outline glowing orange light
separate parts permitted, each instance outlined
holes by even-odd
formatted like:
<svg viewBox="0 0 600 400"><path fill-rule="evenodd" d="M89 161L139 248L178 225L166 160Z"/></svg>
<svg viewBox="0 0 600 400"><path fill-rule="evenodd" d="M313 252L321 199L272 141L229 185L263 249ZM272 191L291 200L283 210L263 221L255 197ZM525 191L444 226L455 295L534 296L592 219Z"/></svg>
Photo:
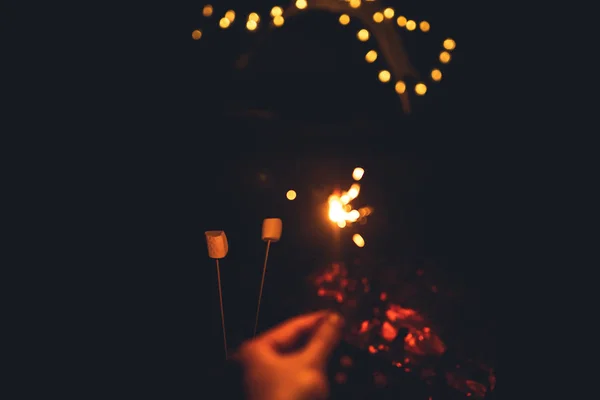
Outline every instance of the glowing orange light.
<svg viewBox="0 0 600 400"><path fill-rule="evenodd" d="M210 17L213 13L213 9L212 5L205 5L203 9L203 15L206 17Z"/></svg>
<svg viewBox="0 0 600 400"><path fill-rule="evenodd" d="M234 11L232 10L228 10L225 14L225 18L227 18L230 22L234 22L235 20L236 15Z"/></svg>
<svg viewBox="0 0 600 400"><path fill-rule="evenodd" d="M447 50L454 50L456 47L456 43L453 39L449 38L447 39L445 39L443 43L443 47Z"/></svg>
<svg viewBox="0 0 600 400"><path fill-rule="evenodd" d="M305 0L296 0L295 4L298 9L305 9L307 6L307 1Z"/></svg>
<svg viewBox="0 0 600 400"><path fill-rule="evenodd" d="M258 14L254 12L251 12L248 16L248 20L249 20L253 21L257 23L260 22L260 18Z"/></svg>
<svg viewBox="0 0 600 400"><path fill-rule="evenodd" d="M365 171L364 170L364 169L360 167L356 167L353 172L352 175L353 179L357 181L361 181L360 180L363 176Z"/></svg>
<svg viewBox="0 0 600 400"><path fill-rule="evenodd" d="M248 20L246 24L246 28L250 31L254 31L257 27L257 22L253 20Z"/></svg>
<svg viewBox="0 0 600 400"><path fill-rule="evenodd" d="M219 26L224 29L228 28L230 26L231 22L230 20L224 17L225 18L221 18L219 22Z"/></svg>
<svg viewBox="0 0 600 400"><path fill-rule="evenodd" d="M395 85L395 91L399 94L403 94L406 90L406 86L405 82L401 81L398 81Z"/></svg>
<svg viewBox="0 0 600 400"><path fill-rule="evenodd" d="M365 246L365 242L363 237L359 234L354 234L352 238L354 242L357 246L361 248Z"/></svg>
<svg viewBox="0 0 600 400"><path fill-rule="evenodd" d="M444 63L444 64L448 63L451 59L451 57L450 53L446 51L442 51L439 56L440 62Z"/></svg>
<svg viewBox="0 0 600 400"><path fill-rule="evenodd" d="M270 15L273 17L281 16L283 14L283 10L281 7L277 6L276 6L271 9Z"/></svg>
<svg viewBox="0 0 600 400"><path fill-rule="evenodd" d="M362 29L357 33L357 37L360 41L364 42L368 40L370 36L369 31L365 30L367 29Z"/></svg>

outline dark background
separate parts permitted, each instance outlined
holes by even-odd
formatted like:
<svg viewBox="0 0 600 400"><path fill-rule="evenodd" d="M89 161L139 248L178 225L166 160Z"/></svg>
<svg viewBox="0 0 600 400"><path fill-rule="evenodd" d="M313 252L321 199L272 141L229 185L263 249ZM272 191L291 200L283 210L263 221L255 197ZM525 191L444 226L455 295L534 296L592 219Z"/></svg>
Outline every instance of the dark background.
<svg viewBox="0 0 600 400"><path fill-rule="evenodd" d="M41 40L38 30L29 28L30 48L13 46L27 61L14 83L22 84L13 99L29 106L42 104L38 119L23 118L21 128L31 124L59 134L44 136L32 150L56 161L62 174L40 167L35 174L46 182L48 197L48 211L67 231L69 254L55 263L72 266L69 273L47 274L78 294L64 297L66 321L77 326L68 339L79 344L76 360L97 361L84 376L100 384L83 387L78 393L105 391L126 383L133 395L140 390L185 394L206 380L203 375L223 358L215 262L207 257L204 230L226 230L231 250L221 264L225 313L229 344L232 349L251 336L264 252L260 231L263 217L283 218L283 240L272 247L263 301L261 329L302 310L292 299L305 293L305 277L329 256L328 227L317 209L336 185L350 186L352 169L359 164L366 170L359 202L376 207L364 233L369 251L416 266L432 264L448 285L464 293L458 325L486 331L493 339L495 279L498 268L491 237L497 222L497 149L483 130L490 125L478 119L486 104L474 95L484 83L476 78L469 16L449 2L435 1L390 5L416 20L426 19L433 25L430 33L400 31L413 66L425 77L435 65L444 37L453 37L458 44L439 84L430 83L425 97L411 97L413 114L404 116L392 85L379 83L376 72L386 64L381 55L374 66L363 62L369 46L356 40L357 22L342 28L334 14L318 13L287 21L279 31L248 33L241 22L248 11L258 11L264 22L273 3L222 2L215 3L215 16L208 20L201 16L202 2L180 2L167 6L147 5L117 9L84 7L64 25L37 10L35 19L54 26ZM218 17L231 7L239 14L235 24L224 32L217 27ZM232 68L239 54L250 49L256 57L245 72ZM44 89L38 97L25 96L33 81ZM191 31L200 28L205 34L199 42L191 40ZM292 187L299 195L295 201L286 201L285 192ZM67 219L50 207L51 202L75 217ZM15 19L14 25L35 26L32 19ZM355 251L348 234L342 250Z"/></svg>

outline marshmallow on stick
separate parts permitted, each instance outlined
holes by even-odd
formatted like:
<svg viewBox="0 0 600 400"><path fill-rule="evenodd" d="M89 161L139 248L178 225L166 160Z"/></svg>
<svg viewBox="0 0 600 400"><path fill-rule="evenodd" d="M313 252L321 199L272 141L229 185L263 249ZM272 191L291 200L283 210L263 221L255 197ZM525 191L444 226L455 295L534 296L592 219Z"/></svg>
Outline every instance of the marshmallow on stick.
<svg viewBox="0 0 600 400"><path fill-rule="evenodd" d="M209 258L215 259L217 272L217 276L222 324L225 355L225 359L228 359L228 350L227 346L225 325L224 318L224 312L222 296L219 261L227 255L228 251L228 243L226 235L224 231L205 231Z"/></svg>
<svg viewBox="0 0 600 400"><path fill-rule="evenodd" d="M278 218L268 218L264 219L262 227L262 241L269 241L276 242L280 240L282 232L282 220Z"/></svg>
<svg viewBox="0 0 600 400"><path fill-rule="evenodd" d="M205 233L207 244L209 257L215 259L222 259L227 255L228 251L228 243L226 235L224 231L207 231Z"/></svg>

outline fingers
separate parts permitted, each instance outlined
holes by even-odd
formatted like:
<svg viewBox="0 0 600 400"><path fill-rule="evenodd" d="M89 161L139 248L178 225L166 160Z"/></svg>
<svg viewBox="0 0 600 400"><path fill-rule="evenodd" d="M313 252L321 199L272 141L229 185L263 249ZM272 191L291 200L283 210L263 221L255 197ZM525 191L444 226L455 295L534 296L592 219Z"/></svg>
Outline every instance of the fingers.
<svg viewBox="0 0 600 400"><path fill-rule="evenodd" d="M319 321L323 319L327 314L326 310L299 316L291 319L271 329L258 337L257 340L265 340L271 342L276 348L286 348L293 347L302 336L316 327Z"/></svg>
<svg viewBox="0 0 600 400"><path fill-rule="evenodd" d="M304 353L306 357L313 361L317 367L324 367L331 353L339 342L341 335L341 329L344 323L342 317L337 314L333 313L328 315L328 316L317 329L315 333L307 345Z"/></svg>

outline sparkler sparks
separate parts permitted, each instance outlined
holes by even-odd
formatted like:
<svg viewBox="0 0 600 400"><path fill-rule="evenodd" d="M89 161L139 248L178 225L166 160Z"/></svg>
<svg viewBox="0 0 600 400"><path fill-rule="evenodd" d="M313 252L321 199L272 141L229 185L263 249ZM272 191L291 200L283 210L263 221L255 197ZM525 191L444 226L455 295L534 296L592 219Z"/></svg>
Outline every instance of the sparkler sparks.
<svg viewBox="0 0 600 400"><path fill-rule="evenodd" d="M344 228L358 221L362 222L366 221L366 217L372 213L373 209L367 206L357 209L353 209L351 202L359 196L361 189L360 183L353 183L348 191L342 192L337 191L330 195L328 201L329 208L328 212L328 216L331 221L336 223L339 228ZM353 172L352 176L357 181L363 177L364 172L363 168L357 167ZM357 233L352 239L359 248L365 245L364 239ZM358 234L359 240L355 239Z"/></svg>

